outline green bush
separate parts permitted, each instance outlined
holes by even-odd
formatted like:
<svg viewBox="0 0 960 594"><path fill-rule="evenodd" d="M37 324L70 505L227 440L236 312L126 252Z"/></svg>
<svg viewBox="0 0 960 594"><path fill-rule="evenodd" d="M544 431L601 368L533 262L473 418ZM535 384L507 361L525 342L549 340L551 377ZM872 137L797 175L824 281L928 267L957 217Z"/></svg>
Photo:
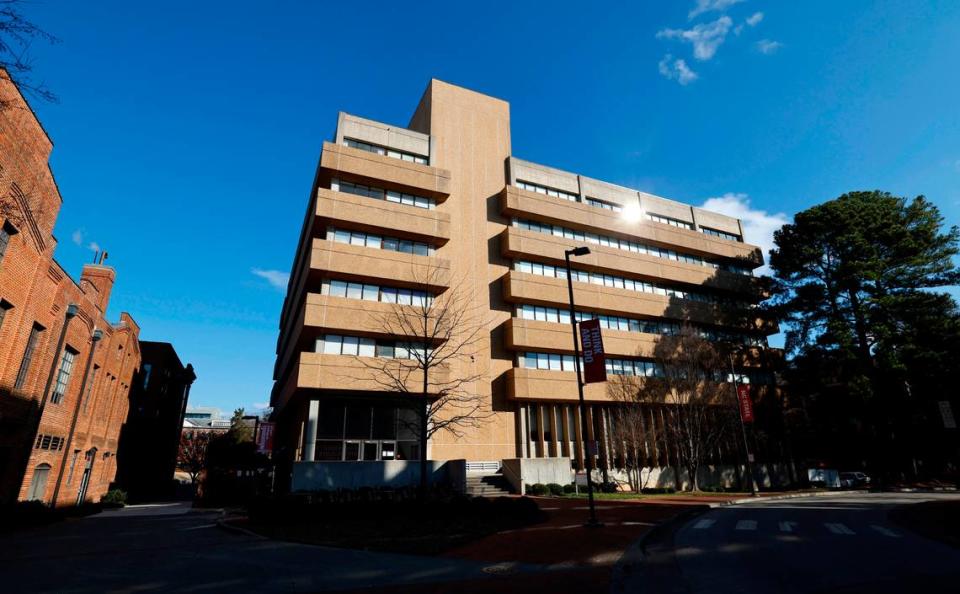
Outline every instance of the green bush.
<svg viewBox="0 0 960 594"><path fill-rule="evenodd" d="M646 494L670 494L675 493L675 489L671 487L663 487L661 488L645 488L641 489L641 493Z"/></svg>
<svg viewBox="0 0 960 594"><path fill-rule="evenodd" d="M566 494L571 494L576 493L577 489L575 484L572 483L563 485L563 493Z"/></svg>
<svg viewBox="0 0 960 594"><path fill-rule="evenodd" d="M562 496L564 492L563 490L563 486L559 484L555 483L548 483L546 487L550 495L557 496Z"/></svg>
<svg viewBox="0 0 960 594"><path fill-rule="evenodd" d="M127 499L127 494L125 491L118 489L112 489L105 494L101 499L100 503L106 508L120 508L125 506Z"/></svg>
<svg viewBox="0 0 960 594"><path fill-rule="evenodd" d="M547 486L541 483L537 483L532 485L528 485L527 494L535 496L545 496L549 494L549 490Z"/></svg>
<svg viewBox="0 0 960 594"><path fill-rule="evenodd" d="M618 491L618 485L614 482L604 482L598 485L599 491L603 493L614 493Z"/></svg>

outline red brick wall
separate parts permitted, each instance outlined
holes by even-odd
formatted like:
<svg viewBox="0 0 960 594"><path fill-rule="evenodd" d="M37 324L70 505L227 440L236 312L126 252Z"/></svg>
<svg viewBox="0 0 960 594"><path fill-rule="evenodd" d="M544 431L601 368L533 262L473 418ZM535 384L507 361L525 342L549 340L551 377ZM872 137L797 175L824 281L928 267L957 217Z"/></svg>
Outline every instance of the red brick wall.
<svg viewBox="0 0 960 594"><path fill-rule="evenodd" d="M115 472L114 458L120 428L126 416L130 381L141 361L138 344L139 327L125 312L118 323L112 324L104 318L115 272L109 267L86 265L79 285L52 259L56 243L51 233L62 201L48 164L52 144L25 101L0 70L0 97L13 103L0 111L0 225L6 219L18 229L0 263L0 299L10 304L0 328L0 501L27 497L36 467L43 465L50 467L42 499L50 502L61 466L66 463L57 503L62 505L76 502L85 453L97 448L86 499L96 501L107 490ZM80 313L69 322L63 344L77 352L65 396L58 404L48 399L40 410L53 365L59 366L63 349L57 350L67 304L76 303ZM26 384L18 391L14 385L32 327L36 323L44 327ZM91 338L94 328L103 331L103 338L97 345L92 364L99 366L85 411L81 401L81 387L93 344ZM80 411L72 441L55 450L34 447L37 435L67 439L74 414ZM78 458L72 478L68 469L75 450ZM57 371L47 393L52 394Z"/></svg>

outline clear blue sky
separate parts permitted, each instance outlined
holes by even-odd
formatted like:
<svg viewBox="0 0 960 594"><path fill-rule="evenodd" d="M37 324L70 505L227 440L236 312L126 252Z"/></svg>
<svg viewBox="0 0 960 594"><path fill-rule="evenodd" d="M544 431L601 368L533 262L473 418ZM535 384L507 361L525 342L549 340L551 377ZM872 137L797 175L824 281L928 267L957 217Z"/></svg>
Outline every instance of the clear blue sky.
<svg viewBox="0 0 960 594"><path fill-rule="evenodd" d="M878 188L905 195L925 194L941 207L950 225L960 221L960 34L960 2L783 2L707 0L680 2L548 3L483 2L469 9L456 2L337 2L80 2L32 0L26 14L62 40L57 46L34 46L36 72L61 98L60 104L35 104L55 144L53 168L65 201L57 228L58 258L73 275L93 256L90 241L108 250L118 274L110 315L129 310L142 327L143 339L170 341L198 371L191 404L250 408L268 402L282 292L268 280L289 270L322 140L331 138L338 110L404 126L431 76L509 100L512 110L514 155L695 204L709 203L750 220L749 241L766 243L771 227L798 210L850 190Z"/></svg>

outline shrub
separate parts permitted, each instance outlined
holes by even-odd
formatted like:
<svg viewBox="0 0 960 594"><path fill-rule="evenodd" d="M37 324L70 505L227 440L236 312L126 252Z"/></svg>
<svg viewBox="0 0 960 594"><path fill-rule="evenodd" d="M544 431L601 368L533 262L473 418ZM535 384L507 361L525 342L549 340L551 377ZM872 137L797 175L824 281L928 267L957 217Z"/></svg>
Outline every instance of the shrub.
<svg viewBox="0 0 960 594"><path fill-rule="evenodd" d="M563 486L559 484L555 483L548 483L546 487L550 495L557 496L562 496L564 491L563 490Z"/></svg>
<svg viewBox="0 0 960 594"><path fill-rule="evenodd" d="M548 488L545 484L537 483L536 484L530 485L528 487L527 493L534 496L546 496L549 492Z"/></svg>
<svg viewBox="0 0 960 594"><path fill-rule="evenodd" d="M618 491L618 485L614 482L603 482L598 485L599 491L603 493L614 493Z"/></svg>
<svg viewBox="0 0 960 594"><path fill-rule="evenodd" d="M646 494L670 494L675 493L675 489L671 487L663 487L661 488L645 488L641 489L641 493Z"/></svg>
<svg viewBox="0 0 960 594"><path fill-rule="evenodd" d="M576 492L577 490L576 485L572 483L568 484L563 485L563 493L566 494L572 494Z"/></svg>
<svg viewBox="0 0 960 594"><path fill-rule="evenodd" d="M125 491L118 489L112 489L105 494L101 499L100 503L106 508L120 508L125 506L127 499L127 494Z"/></svg>

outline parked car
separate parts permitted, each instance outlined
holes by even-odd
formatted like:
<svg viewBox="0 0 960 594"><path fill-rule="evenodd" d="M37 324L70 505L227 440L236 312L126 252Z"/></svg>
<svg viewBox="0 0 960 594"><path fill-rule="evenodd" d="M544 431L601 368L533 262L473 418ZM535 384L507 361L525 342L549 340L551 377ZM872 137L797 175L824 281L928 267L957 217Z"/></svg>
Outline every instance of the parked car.
<svg viewBox="0 0 960 594"><path fill-rule="evenodd" d="M841 488L858 488L868 486L872 479L865 473L858 471L853 471L851 472L841 472L839 476Z"/></svg>

